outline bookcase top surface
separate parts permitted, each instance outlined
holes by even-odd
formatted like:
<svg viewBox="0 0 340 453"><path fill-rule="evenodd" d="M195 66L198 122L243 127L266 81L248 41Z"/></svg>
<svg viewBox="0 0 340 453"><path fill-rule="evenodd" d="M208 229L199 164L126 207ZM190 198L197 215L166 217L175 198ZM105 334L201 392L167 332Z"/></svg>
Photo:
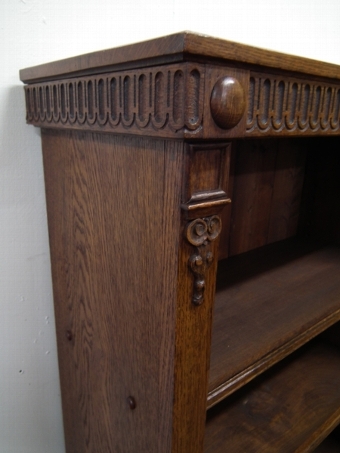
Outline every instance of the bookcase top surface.
<svg viewBox="0 0 340 453"><path fill-rule="evenodd" d="M25 83L31 83L103 73L116 70L129 69L186 61L215 62L221 62L241 67L270 68L291 72L335 79L340 79L340 66L333 64L258 48L196 33L187 31L142 42L90 53L20 70L20 79Z"/></svg>

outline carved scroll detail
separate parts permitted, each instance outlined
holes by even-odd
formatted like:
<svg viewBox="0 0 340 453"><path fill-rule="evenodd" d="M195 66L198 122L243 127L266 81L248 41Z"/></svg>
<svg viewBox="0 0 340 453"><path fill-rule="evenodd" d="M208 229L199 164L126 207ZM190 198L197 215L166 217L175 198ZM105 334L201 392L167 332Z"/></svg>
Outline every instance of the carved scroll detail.
<svg viewBox="0 0 340 453"><path fill-rule="evenodd" d="M253 73L250 78L248 101L248 115L246 127L246 135L256 135L275 134L283 132L295 135L302 133L315 132L329 134L338 132L340 128L340 89L339 85L326 84L321 82L309 81L270 75L257 74Z"/></svg>
<svg viewBox="0 0 340 453"><path fill-rule="evenodd" d="M211 250L210 243L218 237L221 231L222 225L221 220L219 216L213 216L201 219L196 219L187 225L186 232L186 238L188 242L196 247L195 253L189 258L189 266L194 274L194 286L192 302L196 305L200 305L204 302L205 279L205 274L215 258Z"/></svg>
<svg viewBox="0 0 340 453"><path fill-rule="evenodd" d="M25 85L27 117L28 123L43 127L58 127L80 129L87 129L111 132L127 132L149 131L150 135L176 135L180 130L195 131L201 127L203 112L204 70L200 65L182 64L103 74Z"/></svg>

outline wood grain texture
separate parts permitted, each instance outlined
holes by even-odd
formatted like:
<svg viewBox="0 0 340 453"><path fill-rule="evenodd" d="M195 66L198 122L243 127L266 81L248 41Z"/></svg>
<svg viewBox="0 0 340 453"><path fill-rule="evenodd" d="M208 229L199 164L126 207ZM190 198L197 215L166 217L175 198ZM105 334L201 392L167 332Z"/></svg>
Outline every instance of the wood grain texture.
<svg viewBox="0 0 340 453"><path fill-rule="evenodd" d="M336 65L258 48L187 31L143 42L83 55L20 70L20 79L27 84L37 81L62 78L66 76L80 76L88 73L99 74L113 69L131 67L136 68L147 65L155 65L161 63L169 63L181 61L185 58L195 58L240 63L246 66L255 66L273 68L277 70L285 70L291 73L300 73L329 78L340 79L339 67Z"/></svg>
<svg viewBox="0 0 340 453"><path fill-rule="evenodd" d="M211 143L188 144L187 149L185 167L186 177L183 181L183 199L182 208L186 217L192 219L214 215L218 213L223 209L225 205L230 203L231 201L227 194L229 175L230 156L231 148L230 143Z"/></svg>
<svg viewBox="0 0 340 453"><path fill-rule="evenodd" d="M289 146L287 141L278 141L275 174L270 212L270 219L269 221L267 242L271 243L295 236L298 230L298 226L304 180L306 156L307 151L306 146L297 141L289 141Z"/></svg>
<svg viewBox="0 0 340 453"><path fill-rule="evenodd" d="M227 196L231 199L231 203L225 206L225 207L221 213L222 225L222 230L219 245L219 259L221 260L227 258L229 255L230 229L231 227L231 218L233 203L233 199L234 177L235 171L236 149L236 141L232 142L231 141L230 159L230 165L229 178L227 190Z"/></svg>
<svg viewBox="0 0 340 453"><path fill-rule="evenodd" d="M146 66L151 66L166 63L178 62L183 60L183 51L185 36L185 32L176 34L143 42L90 53L83 55L40 65L33 67L20 70L20 79L26 83L30 83L51 80L58 80L67 77L77 77L92 74L99 74L114 70L129 69L134 69Z"/></svg>
<svg viewBox="0 0 340 453"><path fill-rule="evenodd" d="M256 141L242 141L237 144L232 178L233 182L231 223L229 241L229 256L245 252L270 243L292 237L297 233L304 177L304 167L306 151L306 147L303 142L288 140L260 140Z"/></svg>
<svg viewBox="0 0 340 453"><path fill-rule="evenodd" d="M214 258L205 275L205 281L204 302L199 306L192 304L194 278L188 264L188 260L194 251L193 246L184 239L181 243L181 254L179 266L179 274L178 289L180 298L176 324L176 352L177 364L175 372L175 393L174 398L173 453L183 452L188 453L197 453L203 451L203 446L205 427L208 374L210 357L211 325L215 288L214 282L216 277L218 240L212 242L211 249Z"/></svg>
<svg viewBox="0 0 340 453"><path fill-rule="evenodd" d="M213 118L216 124L223 129L230 129L236 126L242 118L245 111L246 101L244 89L241 84L236 78L228 76L224 76L216 82L212 91L210 102L210 107Z"/></svg>
<svg viewBox="0 0 340 453"><path fill-rule="evenodd" d="M338 277L340 270L340 249L331 247L322 248L293 239L227 259L219 264L213 326L208 402L209 408L217 402L302 345L340 319L340 281Z"/></svg>
<svg viewBox="0 0 340 453"><path fill-rule="evenodd" d="M209 226L207 231L190 227L198 223L201 227L215 219L220 207L213 206L209 207L203 206L194 212L196 216L194 220L188 219L187 211L183 210L182 221L182 236L180 244L180 253L178 277L178 306L176 322L176 358L173 437L173 452L198 453L203 451L203 447L206 412L206 406L210 352L212 316L215 292L216 273L218 258L219 224ZM220 146L207 143L197 146L186 146L186 161L182 192L182 202L195 201L195 195L201 194L203 201L209 198L209 194L214 196L216 189L225 193L228 184L229 162L229 146L224 143ZM209 265L204 267L204 288L202 292L203 299L199 305L192 302L195 291L194 284L198 277L192 271L192 256L202 255L202 261L208 257L205 248L210 254ZM219 169L215 169L216 160L218 164L224 163Z"/></svg>
<svg viewBox="0 0 340 453"><path fill-rule="evenodd" d="M178 241L180 217L182 143L65 132L46 130L42 133L51 254L66 445L68 453L146 452L172 452L172 427L174 388L175 336L178 265ZM136 408L132 411L129 396L135 400Z"/></svg>
<svg viewBox="0 0 340 453"><path fill-rule="evenodd" d="M340 84L334 84L328 81L323 83L312 79L301 79L289 77L278 74L274 76L271 74L251 73L249 83L247 128L247 135L252 136L279 135L314 135L338 133L340 125Z"/></svg>
<svg viewBox="0 0 340 453"><path fill-rule="evenodd" d="M312 451L340 420L340 354L332 348L339 344L338 325L340 318L340 267L339 140L318 140L319 136L340 135L340 67L255 48L187 32L149 41L77 57L20 71L26 94L27 122L43 128L42 137L60 372L67 453L204 453L206 408L226 400L208 412L205 453L300 453ZM327 346L314 346L314 336L331 339ZM312 240L312 244L289 239L297 234ZM312 140L291 139L287 136L313 136ZM237 88L227 93L231 79ZM334 448L330 440L320 448ZM219 264L217 273L218 256L228 258ZM311 346L295 351L309 341ZM220 236L220 217L224 226Z"/></svg>
<svg viewBox="0 0 340 453"><path fill-rule="evenodd" d="M327 77L336 79L340 79L339 69L338 65L318 61L296 56L284 54L279 52L257 48L204 35L188 33L185 40L185 52L190 55L207 59L211 61L217 59L224 62L237 62L247 67L252 66L274 68L277 70L289 71L290 74L295 73L309 74L314 76Z"/></svg>
<svg viewBox="0 0 340 453"><path fill-rule="evenodd" d="M205 447L205 453L221 453L227 451L231 453L273 453L304 453L313 451L316 447L340 421L340 388L338 384L338 380L340 369L340 358L339 351L331 348L327 345L317 344L301 350L287 361L283 362L256 381L219 406L211 410L208 417Z"/></svg>
<svg viewBox="0 0 340 453"><path fill-rule="evenodd" d="M80 56L19 71L21 80L27 84L26 89L27 122L41 127L77 129L139 134L162 137L184 137L192 139L226 139L256 136L275 136L340 135L340 72L337 66L276 53L188 32L184 32L169 36L123 47ZM116 106L109 104L117 92ZM207 76L204 90L205 72Z"/></svg>
<svg viewBox="0 0 340 453"><path fill-rule="evenodd" d="M236 152L236 156L233 193L232 214L229 251L230 255L238 254L267 244L268 228L270 219L271 205L275 175L276 153L277 142L273 141L259 142L254 142L242 141L239 145Z"/></svg>
<svg viewBox="0 0 340 453"><path fill-rule="evenodd" d="M246 127L247 110L249 79L249 71L231 65L225 66L221 65L205 64L205 84L204 107L204 112L202 132L202 138L210 140L213 138L218 139L229 140L233 138L243 137L245 135ZM235 93L230 92L229 97L221 90L216 90L216 85L218 86L221 80L227 79L235 80L239 88ZM219 116L224 115L228 112L228 118L237 117L238 121L231 127L227 129L223 128L218 122L216 115L216 111L220 111ZM242 99L242 93L244 93L246 100ZM237 92L240 96L235 96Z"/></svg>
<svg viewBox="0 0 340 453"><path fill-rule="evenodd" d="M196 137L202 127L205 66L187 63L179 65L159 66L137 70L121 71L78 78L70 78L59 81L27 85L25 89L27 113L27 123L46 128L57 128L119 133L178 138L192 134Z"/></svg>

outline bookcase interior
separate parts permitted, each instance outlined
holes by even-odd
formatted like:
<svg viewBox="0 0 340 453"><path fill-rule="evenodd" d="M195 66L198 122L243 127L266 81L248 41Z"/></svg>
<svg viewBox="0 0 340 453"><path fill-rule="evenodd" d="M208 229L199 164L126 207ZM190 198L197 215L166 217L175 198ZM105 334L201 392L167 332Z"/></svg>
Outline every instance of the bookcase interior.
<svg viewBox="0 0 340 453"><path fill-rule="evenodd" d="M332 336L337 336L340 313L340 211L337 199L340 187L337 173L339 158L336 142L332 139L313 139L240 141L233 143L229 191L233 203L224 214L224 231L221 241L214 314L208 396L208 409L205 453L223 451L227 441L231 452L256 452L277 451L312 451L340 421L340 404L331 383L337 383L340 369L340 351L324 346L325 336L320 334L333 325ZM306 429L299 428L294 436L294 413L306 419ZM316 451L330 451L336 440L329 439ZM280 412L280 419L271 416ZM267 427L261 435L261 426Z"/></svg>

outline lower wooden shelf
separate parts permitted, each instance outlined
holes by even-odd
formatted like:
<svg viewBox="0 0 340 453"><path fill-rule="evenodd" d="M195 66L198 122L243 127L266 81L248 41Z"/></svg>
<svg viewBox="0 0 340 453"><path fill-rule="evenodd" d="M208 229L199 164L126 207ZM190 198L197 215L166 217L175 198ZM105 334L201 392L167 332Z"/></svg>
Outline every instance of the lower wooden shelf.
<svg viewBox="0 0 340 453"><path fill-rule="evenodd" d="M218 405L208 411L206 428L205 453L265 453L300 453L312 451L321 443L340 421L340 351L327 343L318 342L314 340L235 393Z"/></svg>
<svg viewBox="0 0 340 453"><path fill-rule="evenodd" d="M219 264L219 275L217 286L214 314L208 400L208 407L211 407L255 377L312 339L340 319L340 246L323 246L296 239L274 244L237 256L225 260Z"/></svg>

